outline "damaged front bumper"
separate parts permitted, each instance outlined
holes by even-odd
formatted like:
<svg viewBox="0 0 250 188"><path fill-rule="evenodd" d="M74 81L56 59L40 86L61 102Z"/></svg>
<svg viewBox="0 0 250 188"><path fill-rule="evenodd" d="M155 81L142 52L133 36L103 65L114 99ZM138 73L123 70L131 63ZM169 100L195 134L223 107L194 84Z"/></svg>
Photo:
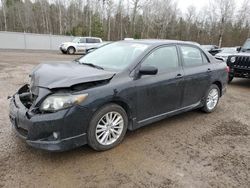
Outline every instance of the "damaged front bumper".
<svg viewBox="0 0 250 188"><path fill-rule="evenodd" d="M29 110L23 103L19 96L21 95L17 93L10 100L10 111L9 116L14 129L19 137L23 139L30 145L34 147L50 151L63 151L78 147L87 144L87 138L86 133L90 115L88 109L80 106L76 106L53 113L37 113L30 116Z"/></svg>

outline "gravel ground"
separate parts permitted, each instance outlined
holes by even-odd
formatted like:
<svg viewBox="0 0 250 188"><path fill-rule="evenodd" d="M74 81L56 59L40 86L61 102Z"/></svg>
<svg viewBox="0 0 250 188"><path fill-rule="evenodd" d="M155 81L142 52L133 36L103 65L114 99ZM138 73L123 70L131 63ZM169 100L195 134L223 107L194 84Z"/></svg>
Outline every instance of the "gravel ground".
<svg viewBox="0 0 250 188"><path fill-rule="evenodd" d="M71 151L60 153L49 153L31 148L18 138L12 131L8 116L8 102L6 97L14 93L18 87L28 81L28 73L40 62L61 60L62 61L74 59L79 56L62 55L57 52L19 51L0 51L0 169L0 187L101 187L226 187L250 187L250 86L250 80L235 79L228 89L227 93L221 100L217 110L211 114L204 114L197 110L176 116L150 125L132 132L127 132L125 139L117 148L104 152L96 152L86 146Z"/></svg>

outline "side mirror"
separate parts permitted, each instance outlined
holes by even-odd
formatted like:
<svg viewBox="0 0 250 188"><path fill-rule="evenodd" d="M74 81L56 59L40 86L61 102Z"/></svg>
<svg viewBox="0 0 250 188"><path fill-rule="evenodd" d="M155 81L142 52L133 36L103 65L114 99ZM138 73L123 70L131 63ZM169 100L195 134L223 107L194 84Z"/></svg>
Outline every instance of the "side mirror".
<svg viewBox="0 0 250 188"><path fill-rule="evenodd" d="M237 52L240 52L241 51L241 47L238 47L237 50Z"/></svg>
<svg viewBox="0 0 250 188"><path fill-rule="evenodd" d="M142 66L139 70L139 74L142 75L156 75L158 71L159 70L155 67L151 66Z"/></svg>

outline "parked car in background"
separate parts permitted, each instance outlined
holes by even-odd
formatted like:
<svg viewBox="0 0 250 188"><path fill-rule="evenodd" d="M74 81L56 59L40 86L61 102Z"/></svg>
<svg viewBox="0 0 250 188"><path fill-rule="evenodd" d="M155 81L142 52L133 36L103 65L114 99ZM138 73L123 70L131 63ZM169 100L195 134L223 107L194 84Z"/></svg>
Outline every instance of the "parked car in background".
<svg viewBox="0 0 250 188"><path fill-rule="evenodd" d="M113 43L111 42L102 42L100 46L87 49L85 54L84 55L79 57L74 60L74 61L78 61L80 59L85 55L87 55L87 54L92 52L95 51L95 50L107 45Z"/></svg>
<svg viewBox="0 0 250 188"><path fill-rule="evenodd" d="M228 56L238 53L237 48L238 47L223 47L222 49L221 47L221 52L220 52L215 55L215 58L221 60L225 62L227 61Z"/></svg>
<svg viewBox="0 0 250 188"><path fill-rule="evenodd" d="M134 38L124 38L124 40L134 40Z"/></svg>
<svg viewBox="0 0 250 188"><path fill-rule="evenodd" d="M230 68L230 70L228 82L230 82L232 81L234 77L245 78L250 78L250 39L247 39L243 46L238 48L237 50L239 53L232 55L229 56L227 60L227 64Z"/></svg>
<svg viewBox="0 0 250 188"><path fill-rule="evenodd" d="M87 54L94 51L95 50L102 47L107 45L111 43L112 42L110 42L104 41L106 42L102 42L100 45L90 48L87 49L85 54Z"/></svg>
<svg viewBox="0 0 250 188"><path fill-rule="evenodd" d="M135 40L115 42L102 47L90 53L73 63L41 64L34 69L30 76L32 82L23 86L10 99L10 119L17 134L33 147L53 151L59 151L71 149L88 143L94 150L105 150L113 148L121 142L127 130L133 130L154 122L180 113L199 108L208 113L213 112L226 89L228 70L226 63L217 61L196 45L182 41L160 40Z"/></svg>
<svg viewBox="0 0 250 188"><path fill-rule="evenodd" d="M212 55L214 56L222 50L217 46L215 45L201 45L201 46L204 50L208 52Z"/></svg>
<svg viewBox="0 0 250 188"><path fill-rule="evenodd" d="M88 49L98 47L102 43L102 39L101 38L93 37L77 37L73 39L72 42L66 42L61 44L60 47L61 52L65 54L70 54L81 53L85 54Z"/></svg>

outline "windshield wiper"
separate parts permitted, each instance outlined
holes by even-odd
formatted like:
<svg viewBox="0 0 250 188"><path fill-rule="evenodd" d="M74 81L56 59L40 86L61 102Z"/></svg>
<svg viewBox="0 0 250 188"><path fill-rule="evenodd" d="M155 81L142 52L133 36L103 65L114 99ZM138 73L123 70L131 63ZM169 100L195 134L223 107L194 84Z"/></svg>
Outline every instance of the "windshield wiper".
<svg viewBox="0 0 250 188"><path fill-rule="evenodd" d="M73 61L78 63L81 64L93 67L99 69L104 70L104 68L100 66L90 63L85 63L80 61L78 57L77 59L73 60Z"/></svg>
<svg viewBox="0 0 250 188"><path fill-rule="evenodd" d="M99 69L103 70L104 68L100 66L90 63L86 63L80 62L78 59L77 62L79 62L81 64L93 67Z"/></svg>

